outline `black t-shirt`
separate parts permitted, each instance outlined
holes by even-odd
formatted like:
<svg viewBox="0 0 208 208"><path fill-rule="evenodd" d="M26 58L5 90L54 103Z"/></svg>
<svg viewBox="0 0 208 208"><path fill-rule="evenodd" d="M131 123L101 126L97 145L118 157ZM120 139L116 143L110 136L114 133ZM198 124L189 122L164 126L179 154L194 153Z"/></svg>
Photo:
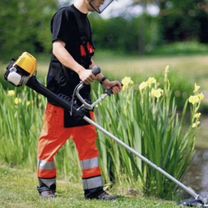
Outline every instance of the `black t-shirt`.
<svg viewBox="0 0 208 208"><path fill-rule="evenodd" d="M71 6L60 8L53 17L51 21L52 42L60 40L66 43L66 47L65 45L66 50L70 53L75 60L82 65L87 69L91 63L91 57L83 61L80 51L81 38L80 31L76 18L79 18L80 23L82 24L82 28L86 38L92 43L92 33L90 24L86 14L82 13L72 5ZM61 93L68 96L72 95L75 87L79 84L80 80L78 74L70 69L63 66L54 55L52 55L47 78L47 87L52 91L57 94ZM90 86L88 86L81 90L82 96L90 101ZM53 104L58 105L51 100L48 100Z"/></svg>
<svg viewBox="0 0 208 208"><path fill-rule="evenodd" d="M70 6L61 8L56 12L51 21L52 43L59 40L65 42L65 48L77 62L87 69L91 63L91 55L83 59L81 55L80 48L80 44L82 43L81 38L84 32L85 38L94 46L92 42L92 33L90 24L86 14L82 13L72 5ZM52 55L47 78L47 88L56 94L62 96L72 97L75 88L80 82L78 74L72 70L62 65L54 55ZM65 109L65 127L70 127L86 125L88 124L85 121L76 119L70 116L69 113ZM86 85L80 92L83 98L84 98L89 102L91 102L90 93L90 85ZM48 101L53 104L58 106L60 105L49 98ZM80 24L82 27L82 31L80 31ZM78 26L77 19L79 19L79 24ZM87 115L89 116L89 112Z"/></svg>

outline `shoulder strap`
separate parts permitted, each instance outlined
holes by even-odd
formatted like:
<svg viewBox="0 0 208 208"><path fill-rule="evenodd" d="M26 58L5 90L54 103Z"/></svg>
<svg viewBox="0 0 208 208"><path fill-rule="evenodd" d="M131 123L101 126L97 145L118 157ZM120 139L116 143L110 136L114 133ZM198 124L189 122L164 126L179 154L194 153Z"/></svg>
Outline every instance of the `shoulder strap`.
<svg viewBox="0 0 208 208"><path fill-rule="evenodd" d="M81 57L83 63L85 66L86 60L91 60L92 55L94 52L94 48L91 37L92 35L92 30L88 18L87 21L89 27L90 37L89 39L88 37L85 30L84 26L79 13L73 10L73 7L71 11L72 11L74 15L76 23L77 24L80 37L80 53L83 54Z"/></svg>

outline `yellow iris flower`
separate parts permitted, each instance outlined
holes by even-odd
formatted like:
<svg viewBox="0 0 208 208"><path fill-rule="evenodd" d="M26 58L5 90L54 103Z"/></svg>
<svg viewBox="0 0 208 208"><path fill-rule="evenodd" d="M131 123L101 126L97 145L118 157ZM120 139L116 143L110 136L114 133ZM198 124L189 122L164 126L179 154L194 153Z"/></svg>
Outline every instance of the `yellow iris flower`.
<svg viewBox="0 0 208 208"><path fill-rule="evenodd" d="M192 124L192 128L195 128L199 126L200 125L200 121L196 121L196 122Z"/></svg>
<svg viewBox="0 0 208 208"><path fill-rule="evenodd" d="M134 83L130 77L124 77L121 82L122 82L123 86L123 90L125 90L129 88L130 86L134 84Z"/></svg>
<svg viewBox="0 0 208 208"><path fill-rule="evenodd" d="M194 116L195 119L199 120L201 116L201 113L196 113Z"/></svg>
<svg viewBox="0 0 208 208"><path fill-rule="evenodd" d="M204 98L204 94L203 93L199 93L199 94L192 96L189 97L189 102L194 105L200 103Z"/></svg>
<svg viewBox="0 0 208 208"><path fill-rule="evenodd" d="M18 105L22 103L22 100L19 98L15 98L14 102L16 106L17 105Z"/></svg>
<svg viewBox="0 0 208 208"><path fill-rule="evenodd" d="M194 91L192 92L197 93L199 91L200 87L200 86L195 83L194 87Z"/></svg>
<svg viewBox="0 0 208 208"><path fill-rule="evenodd" d="M140 82L139 89L141 91L142 91L146 89L148 85L147 82L142 82L141 84Z"/></svg>
<svg viewBox="0 0 208 208"><path fill-rule="evenodd" d="M163 94L163 90L160 88L156 89L152 89L151 92L151 96L156 98L160 98Z"/></svg>
<svg viewBox="0 0 208 208"><path fill-rule="evenodd" d="M10 97L17 95L15 94L17 93L13 90L8 90L7 95Z"/></svg>
<svg viewBox="0 0 208 208"><path fill-rule="evenodd" d="M153 85L151 84L156 84L156 79L153 77L149 77L147 81L147 85L150 87Z"/></svg>

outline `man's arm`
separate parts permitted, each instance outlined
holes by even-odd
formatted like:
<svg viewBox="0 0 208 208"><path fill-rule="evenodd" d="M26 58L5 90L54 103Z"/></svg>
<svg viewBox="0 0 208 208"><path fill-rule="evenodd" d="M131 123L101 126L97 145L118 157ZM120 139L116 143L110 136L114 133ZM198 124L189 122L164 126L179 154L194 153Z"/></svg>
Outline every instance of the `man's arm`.
<svg viewBox="0 0 208 208"><path fill-rule="evenodd" d="M55 41L53 44L53 51L52 51L54 55L62 64L68 68L69 68L74 71L79 75L80 80L82 80L85 84L89 84L95 80L96 78L93 74L91 70L87 70L82 66L74 60L74 59L70 54L65 48L65 43L62 41Z"/></svg>

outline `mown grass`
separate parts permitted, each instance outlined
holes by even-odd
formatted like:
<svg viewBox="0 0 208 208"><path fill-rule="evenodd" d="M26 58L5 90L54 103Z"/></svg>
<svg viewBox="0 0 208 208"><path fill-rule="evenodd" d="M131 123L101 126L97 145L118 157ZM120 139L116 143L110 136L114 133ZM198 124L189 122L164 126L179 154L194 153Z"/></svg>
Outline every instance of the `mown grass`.
<svg viewBox="0 0 208 208"><path fill-rule="evenodd" d="M163 201L158 199L152 198L146 198L138 194L134 194L129 194L121 195L118 201L114 202L108 202L93 200L89 201L84 199L82 191L81 183L72 183L65 180L59 179L57 193L58 191L58 197L54 200L46 200L40 199L38 194L36 190L36 178L34 173L29 170L24 170L16 168L10 168L6 166L0 165L0 202L1 208L66 208L83 208L81 207L90 208L116 208L114 207L123 208L131 208L135 207L142 208L151 208L155 207L164 208L171 208L178 207L175 202ZM120 195L122 192L121 186L120 189L114 190L114 192ZM129 190L125 190L126 194Z"/></svg>

